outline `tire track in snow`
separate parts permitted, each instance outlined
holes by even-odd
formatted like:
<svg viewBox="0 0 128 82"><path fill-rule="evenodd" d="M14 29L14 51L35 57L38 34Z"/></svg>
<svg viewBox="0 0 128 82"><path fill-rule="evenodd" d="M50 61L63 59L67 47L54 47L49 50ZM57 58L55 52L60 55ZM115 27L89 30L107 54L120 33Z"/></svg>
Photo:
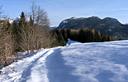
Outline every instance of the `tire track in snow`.
<svg viewBox="0 0 128 82"><path fill-rule="evenodd" d="M32 68L40 58L44 56L48 51L45 52L40 56L38 58L31 62L32 63L28 65L30 66L27 66L25 70L23 72L21 76L21 78L20 82L26 82L29 78L31 74L31 70Z"/></svg>
<svg viewBox="0 0 128 82"><path fill-rule="evenodd" d="M40 57L38 61L37 61L35 66L33 66L32 70L31 68L32 72L30 76L30 80L29 78L28 82L49 82L49 80L47 76L47 71L48 71L46 67L46 61L47 57L53 53L53 50L52 49L50 50L45 54L44 55L43 57Z"/></svg>
<svg viewBox="0 0 128 82"><path fill-rule="evenodd" d="M43 49L40 50L35 54L30 57L24 58L15 62L1 70L2 72L0 76L0 82L49 82L49 80L47 76L48 71L46 67L46 60L49 55L52 55L53 51L54 53L54 48L49 48L51 49L45 49L41 50Z"/></svg>

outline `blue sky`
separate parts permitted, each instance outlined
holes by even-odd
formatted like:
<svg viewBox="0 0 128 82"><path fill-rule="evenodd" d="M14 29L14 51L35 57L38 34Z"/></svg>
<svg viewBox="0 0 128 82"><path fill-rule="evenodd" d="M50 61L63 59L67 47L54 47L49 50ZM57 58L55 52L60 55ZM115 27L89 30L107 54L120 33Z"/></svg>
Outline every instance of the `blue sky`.
<svg viewBox="0 0 128 82"><path fill-rule="evenodd" d="M111 17L116 18L121 22L124 23L128 23L128 0L35 0L36 4L41 6L45 11L47 11L51 24L51 26L58 26L59 23L64 19L72 17L82 17L97 16L101 18L107 17ZM18 17L21 11L29 12L30 7L32 2L32 0L0 0L0 5L4 6L3 7L2 9L4 14L12 18Z"/></svg>

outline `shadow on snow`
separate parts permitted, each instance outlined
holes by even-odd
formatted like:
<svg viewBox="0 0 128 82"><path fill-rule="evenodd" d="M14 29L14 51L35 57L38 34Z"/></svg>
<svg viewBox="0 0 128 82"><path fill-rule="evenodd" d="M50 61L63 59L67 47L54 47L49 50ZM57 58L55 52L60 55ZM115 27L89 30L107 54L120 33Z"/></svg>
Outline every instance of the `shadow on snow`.
<svg viewBox="0 0 128 82"><path fill-rule="evenodd" d="M79 80L78 76L75 76L70 73L73 71L73 67L65 65L65 62L61 54L61 50L60 49L56 49L48 58L46 62L47 67L48 71L48 74L49 82L79 82Z"/></svg>

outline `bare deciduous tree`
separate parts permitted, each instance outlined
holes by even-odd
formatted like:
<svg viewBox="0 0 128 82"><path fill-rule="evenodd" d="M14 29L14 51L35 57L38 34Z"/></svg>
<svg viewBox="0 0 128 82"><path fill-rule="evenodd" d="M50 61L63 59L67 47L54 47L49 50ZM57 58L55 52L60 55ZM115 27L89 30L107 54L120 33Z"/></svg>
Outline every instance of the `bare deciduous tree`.
<svg viewBox="0 0 128 82"><path fill-rule="evenodd" d="M28 50L26 51L31 50L36 50L42 48L50 47L50 43L51 43L50 39L50 35L48 31L43 29L41 29L43 28L38 26L38 27L35 26L31 27L33 26L28 26L27 29L22 29L22 32L20 36L21 36L20 48L24 51Z"/></svg>
<svg viewBox="0 0 128 82"><path fill-rule="evenodd" d="M32 4L30 14L31 12L30 16L31 15L33 22L33 23L43 26L49 26L49 20L47 14L47 12L40 8L42 7L38 6L33 2Z"/></svg>

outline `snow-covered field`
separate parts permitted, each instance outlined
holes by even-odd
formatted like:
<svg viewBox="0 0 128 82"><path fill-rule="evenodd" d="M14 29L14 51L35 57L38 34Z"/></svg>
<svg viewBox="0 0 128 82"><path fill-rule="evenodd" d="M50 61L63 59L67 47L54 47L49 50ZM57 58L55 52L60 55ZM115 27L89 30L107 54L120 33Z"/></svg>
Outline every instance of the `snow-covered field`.
<svg viewBox="0 0 128 82"><path fill-rule="evenodd" d="M17 61L6 67L1 70L2 71L0 75L0 82L128 82L128 40L124 40L124 41L103 42L93 43L79 43L70 41L68 45L64 47L59 47L48 49L42 49L28 57L26 57Z"/></svg>

